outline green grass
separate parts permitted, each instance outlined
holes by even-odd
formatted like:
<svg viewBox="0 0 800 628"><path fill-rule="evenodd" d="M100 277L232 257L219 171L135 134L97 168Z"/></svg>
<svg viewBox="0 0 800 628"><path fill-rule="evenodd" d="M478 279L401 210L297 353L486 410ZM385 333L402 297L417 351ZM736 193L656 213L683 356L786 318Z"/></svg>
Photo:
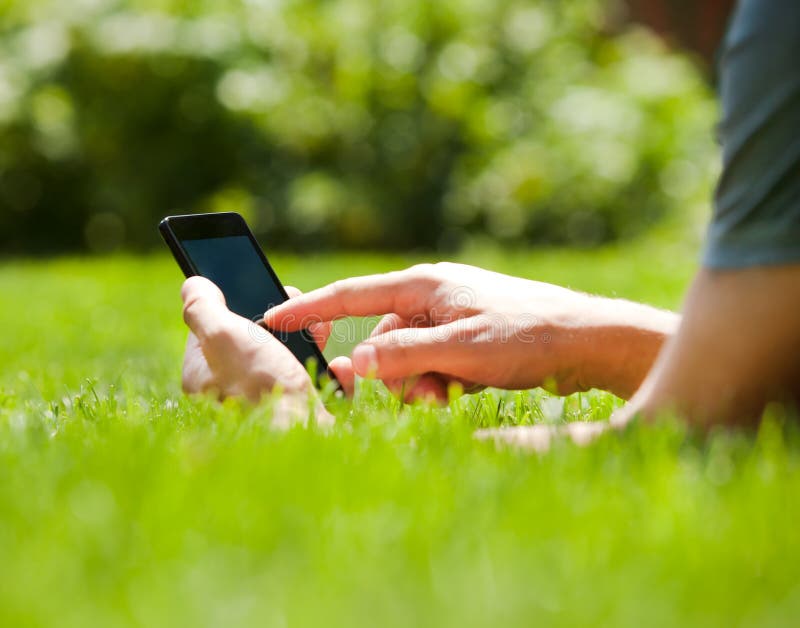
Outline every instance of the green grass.
<svg viewBox="0 0 800 628"><path fill-rule="evenodd" d="M495 391L457 401L446 408L402 407L379 386L367 382L356 401L337 408L338 425L329 433L297 427L282 433L269 428L269 409L184 399L177 385L184 333L179 312L179 276L170 259L160 257L3 263L0 273L0 625L291 626L450 626L566 624L640 625L779 625L796 623L800 610L800 436L776 414L756 435L718 434L704 442L686 436L680 425L638 426L583 449L561 442L545 455L527 455L472 440L476 425L605 418L618 401L600 392L571 397L562 405L541 392L501 394ZM553 251L534 254L475 249L461 259L500 270L676 308L695 265L693 247L642 243L593 253ZM400 267L422 258L338 255L309 259L276 255L273 263L285 281L306 289L339 277Z"/></svg>

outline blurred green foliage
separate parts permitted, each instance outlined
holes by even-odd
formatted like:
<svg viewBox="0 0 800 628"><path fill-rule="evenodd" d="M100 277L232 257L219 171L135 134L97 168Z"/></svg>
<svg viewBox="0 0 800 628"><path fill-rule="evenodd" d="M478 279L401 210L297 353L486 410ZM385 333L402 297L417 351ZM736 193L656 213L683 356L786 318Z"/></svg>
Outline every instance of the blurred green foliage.
<svg viewBox="0 0 800 628"><path fill-rule="evenodd" d="M639 29L612 36L605 27L606 5L598 0L539 1L533 0L226 0L185 2L178 0L0 0L0 246L6 252L152 246L156 223L166 213L239 210L272 242L286 246L455 247L471 234L486 232L500 241L591 244L636 234L665 214L696 204L708 190L714 109L705 84L690 63Z"/></svg>

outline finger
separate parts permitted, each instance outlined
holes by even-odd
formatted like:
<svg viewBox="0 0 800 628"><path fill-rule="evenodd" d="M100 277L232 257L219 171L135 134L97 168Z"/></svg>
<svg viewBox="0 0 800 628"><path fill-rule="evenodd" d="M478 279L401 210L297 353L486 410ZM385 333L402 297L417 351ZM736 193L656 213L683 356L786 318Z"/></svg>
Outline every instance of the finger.
<svg viewBox="0 0 800 628"><path fill-rule="evenodd" d="M482 440L492 440L497 444L509 445L513 447L541 452L547 451L557 437L569 437L577 446L586 446L592 443L601 435L610 429L610 424L606 422L588 422L578 421L561 426L537 425L486 429L475 431L475 438Z"/></svg>
<svg viewBox="0 0 800 628"><path fill-rule="evenodd" d="M433 393L437 401L443 403L449 401L452 395L473 394L482 390L486 387L475 384L470 381L437 373L427 373L415 378L393 380L384 383L387 387L399 396L405 381L405 400L413 400L419 398L427 398ZM455 386L455 390L450 390Z"/></svg>
<svg viewBox="0 0 800 628"><path fill-rule="evenodd" d="M328 322L324 323L315 323L309 326L307 331L318 345L320 350L324 350L326 346L332 330L332 323Z"/></svg>
<svg viewBox="0 0 800 628"><path fill-rule="evenodd" d="M330 369L331 369L344 390L345 394L349 397L352 397L354 390L355 375L350 357L340 356L333 359L329 364Z"/></svg>
<svg viewBox="0 0 800 628"><path fill-rule="evenodd" d="M448 383L441 377L434 374L421 375L408 392L406 398L406 402L412 402L417 400L421 400L438 404L445 404L448 400Z"/></svg>
<svg viewBox="0 0 800 628"><path fill-rule="evenodd" d="M265 312L265 321L268 326L281 330L295 331L309 326L310 322L330 321L345 316L365 316L385 314L392 312L410 318L419 308L420 294L425 294L424 285L428 280L422 271L411 269L407 270L341 280L288 301Z"/></svg>
<svg viewBox="0 0 800 628"><path fill-rule="evenodd" d="M201 342L219 330L224 324L226 317L230 313L225 304L224 296L218 287L209 280L198 276L188 278L184 283L181 292L183 303L183 317L185 322Z"/></svg>
<svg viewBox="0 0 800 628"><path fill-rule="evenodd" d="M407 378L384 379L383 383L391 393L397 397L401 398L405 401L407 392L414 384L417 378L413 377Z"/></svg>
<svg viewBox="0 0 800 628"><path fill-rule="evenodd" d="M542 453L549 449L556 434L556 427L545 425L532 425L485 429L477 430L474 435L477 440L492 441L497 445L503 445L515 448Z"/></svg>
<svg viewBox="0 0 800 628"><path fill-rule="evenodd" d="M371 332L369 337L374 337L393 330L409 326L406 320L402 317L394 313L390 313L381 318L381 319Z"/></svg>
<svg viewBox="0 0 800 628"><path fill-rule="evenodd" d="M402 394L404 402L411 403L417 400L438 403L445 403L448 399L448 384L445 378L435 373L424 373L418 377L414 377L404 380L395 380L386 385L398 395Z"/></svg>
<svg viewBox="0 0 800 628"><path fill-rule="evenodd" d="M355 372L359 375L377 377L385 381L393 379L410 377L428 372L435 372L454 377L463 377L470 379L473 374L476 352L472 344L459 341L463 321L456 321L439 327L407 328L391 331L368 339L354 349L352 357Z"/></svg>
<svg viewBox="0 0 800 628"><path fill-rule="evenodd" d="M328 340L331 333L332 327L331 323L326 322L324 323L313 323L308 327L308 331L311 335L321 350L325 349ZM290 300L296 298L303 294L301 290L293 286L285 286L285 289Z"/></svg>
<svg viewBox="0 0 800 628"><path fill-rule="evenodd" d="M583 421L578 421L569 423L564 426L564 432L569 435L573 442L581 447L591 443L610 428L610 424L602 421L593 421L589 422Z"/></svg>
<svg viewBox="0 0 800 628"><path fill-rule="evenodd" d="M219 288L212 282L206 278L201 276L193 276L186 279L183 284L181 290L181 297L185 305L191 298L201 295L204 296L209 296L214 299L225 305L225 297Z"/></svg>
<svg viewBox="0 0 800 628"><path fill-rule="evenodd" d="M385 380L384 383L390 391L398 397L402 396L404 402L409 403L419 399L435 400L440 402L447 399L447 383L443 377L435 373L425 373L417 377ZM408 321L397 314L391 313L384 316L371 332L370 338L374 338L391 331L409 327Z"/></svg>
<svg viewBox="0 0 800 628"><path fill-rule="evenodd" d="M393 379L383 382L394 394L402 397L404 402L410 403L416 400L423 400L444 403L449 399L449 379L437 373L424 373L418 377ZM374 338L391 331L409 327L409 322L397 314L391 313L384 316L372 331L369 337Z"/></svg>

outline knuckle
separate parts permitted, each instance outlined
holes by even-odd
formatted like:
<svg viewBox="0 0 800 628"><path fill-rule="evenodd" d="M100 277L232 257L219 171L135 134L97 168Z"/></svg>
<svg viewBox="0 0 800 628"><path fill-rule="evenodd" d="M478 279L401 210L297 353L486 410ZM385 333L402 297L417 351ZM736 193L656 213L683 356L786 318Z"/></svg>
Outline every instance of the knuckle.
<svg viewBox="0 0 800 628"><path fill-rule="evenodd" d="M182 308L182 314L185 325L190 325L193 318L193 312L197 309L200 299L199 295L188 295Z"/></svg>
<svg viewBox="0 0 800 628"><path fill-rule="evenodd" d="M307 329L313 333L318 333L316 332L324 333L328 327L326 327L326 321L315 311L304 316L301 322L302 329Z"/></svg>
<svg viewBox="0 0 800 628"><path fill-rule="evenodd" d="M292 392L302 391L308 388L310 381L308 374L305 370L299 366L296 368L289 369L287 373L280 379L283 386L287 391Z"/></svg>
<svg viewBox="0 0 800 628"><path fill-rule="evenodd" d="M408 269L409 274L417 278L424 279L429 279L436 276L436 264L430 263L420 263L412 266Z"/></svg>
<svg viewBox="0 0 800 628"><path fill-rule="evenodd" d="M204 335L206 343L213 345L230 345L235 341L236 335L234 330L229 325L216 325L206 330Z"/></svg>
<svg viewBox="0 0 800 628"><path fill-rule="evenodd" d="M185 279L181 287L181 297L184 301L188 299L191 295L198 283L198 279L195 275L186 279Z"/></svg>
<svg viewBox="0 0 800 628"><path fill-rule="evenodd" d="M402 351L404 351L409 347L416 345L416 336L413 329L410 328L397 330L393 336L393 344Z"/></svg>
<svg viewBox="0 0 800 628"><path fill-rule="evenodd" d="M333 295L339 295L344 294L347 290L347 284L346 280L339 279L329 284L329 289Z"/></svg>
<svg viewBox="0 0 800 628"><path fill-rule="evenodd" d="M451 273L457 269L458 265L452 262L443 261L439 262L434 265L437 272L445 275Z"/></svg>

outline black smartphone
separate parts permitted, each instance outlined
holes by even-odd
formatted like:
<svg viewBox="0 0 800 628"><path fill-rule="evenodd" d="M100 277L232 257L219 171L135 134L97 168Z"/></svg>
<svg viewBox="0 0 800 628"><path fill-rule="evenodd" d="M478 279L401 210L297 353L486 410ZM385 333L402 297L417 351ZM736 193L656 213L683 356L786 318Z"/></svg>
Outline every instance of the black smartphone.
<svg viewBox="0 0 800 628"><path fill-rule="evenodd" d="M185 276L203 276L217 285L225 297L228 308L238 315L260 324L266 310L287 300L288 295L242 216L234 212L169 216L160 221L159 230ZM295 356L303 364L308 366L310 361L315 362L316 385L320 387L325 384L324 375L337 387L341 388L315 341L305 331L295 332L272 332Z"/></svg>

